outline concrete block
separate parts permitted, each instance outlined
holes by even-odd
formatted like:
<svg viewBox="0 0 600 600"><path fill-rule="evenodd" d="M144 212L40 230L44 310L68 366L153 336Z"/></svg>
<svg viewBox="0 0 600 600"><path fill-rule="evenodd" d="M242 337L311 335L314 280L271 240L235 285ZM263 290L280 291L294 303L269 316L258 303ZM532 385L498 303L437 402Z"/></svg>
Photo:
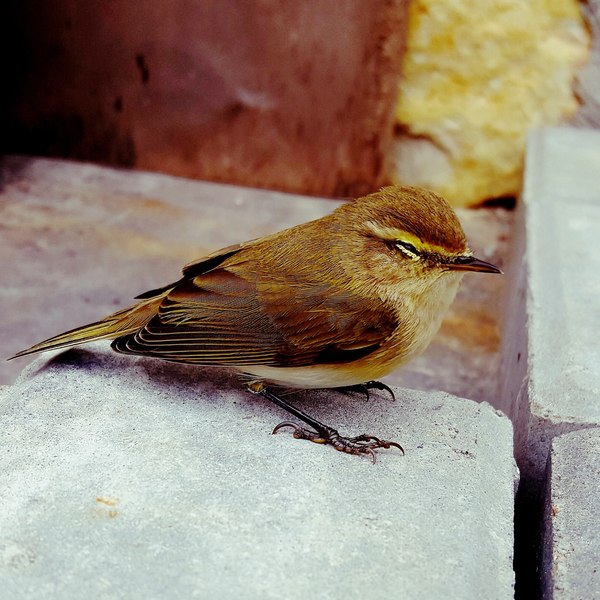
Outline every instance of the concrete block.
<svg viewBox="0 0 600 600"><path fill-rule="evenodd" d="M298 392L291 396L302 408L346 433L370 432L402 442L407 452L380 451L377 463L270 431L285 415L276 407L242 390L237 375L114 354L98 343L35 360L1 399L0 506L0 587L4 599L108 597L113 598L325 598L497 599L513 597L512 545L513 501L516 471L512 455L512 429L508 419L485 403L479 404L440 392L430 393L396 389L397 401L376 393L369 399L327 391Z"/></svg>
<svg viewBox="0 0 600 600"><path fill-rule="evenodd" d="M509 411L515 423L519 465L534 487L542 485L550 443L554 436L570 431L600 424L600 349L597 343L597 333L600 329L600 142L600 131L565 128L545 128L532 133L529 142L523 202L525 227L521 234L526 236L526 260L515 256L512 295L513 308L508 320L521 325L520 329L513 329L505 350L503 370L507 378L503 392L513 404ZM523 247L523 239L516 238L515 247ZM528 363L526 369L522 363L526 357Z"/></svg>
<svg viewBox="0 0 600 600"><path fill-rule="evenodd" d="M591 429L562 435L554 438L548 465L548 485L545 504L544 541L544 598L548 600L569 600L577 598L600 598L600 580L599 557L600 534L598 528L598 506L600 502L600 429Z"/></svg>
<svg viewBox="0 0 600 600"><path fill-rule="evenodd" d="M599 329L600 253L600 132L567 128L544 128L531 133L528 144L523 197L517 208L511 239L511 256L507 259L505 310L499 401L494 405L511 417L515 430L515 455L522 475L516 505L516 562L519 597L539 597L541 581L548 576L540 562L540 545L543 535L543 494L546 483L546 466L552 438L568 432L600 425L600 363L596 337Z"/></svg>

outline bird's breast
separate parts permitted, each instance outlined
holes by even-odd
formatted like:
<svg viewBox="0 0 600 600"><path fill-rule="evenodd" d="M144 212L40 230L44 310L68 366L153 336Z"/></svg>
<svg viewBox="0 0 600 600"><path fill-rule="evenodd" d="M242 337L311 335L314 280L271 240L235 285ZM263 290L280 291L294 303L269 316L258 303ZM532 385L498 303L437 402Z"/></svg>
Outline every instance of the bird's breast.
<svg viewBox="0 0 600 600"><path fill-rule="evenodd" d="M399 366L407 362L425 350L439 329L444 315L456 294L461 277L459 274L450 273L441 277L431 285L426 293L415 295L398 295L390 300L389 293L387 297L387 304L393 307L392 311L396 314L397 326L391 334L377 349L365 356L347 363L317 364L294 367L281 367L257 365L240 367L242 371L269 382L289 387L310 388L345 387L382 378Z"/></svg>

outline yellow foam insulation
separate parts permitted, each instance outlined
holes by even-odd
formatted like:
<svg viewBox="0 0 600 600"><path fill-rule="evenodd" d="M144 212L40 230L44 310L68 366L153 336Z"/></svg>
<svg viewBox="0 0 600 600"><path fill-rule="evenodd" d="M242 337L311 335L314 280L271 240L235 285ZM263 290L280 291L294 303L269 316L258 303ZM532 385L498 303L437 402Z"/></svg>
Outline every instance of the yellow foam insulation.
<svg viewBox="0 0 600 600"><path fill-rule="evenodd" d="M393 179L398 183L424 185L442 194L457 206L475 205L487 199L516 194L520 190L526 137L531 128L539 125L560 123L572 116L578 106L573 90L574 76L589 54L590 40L577 0L413 0L410 8L409 31L397 115L398 131Z"/></svg>

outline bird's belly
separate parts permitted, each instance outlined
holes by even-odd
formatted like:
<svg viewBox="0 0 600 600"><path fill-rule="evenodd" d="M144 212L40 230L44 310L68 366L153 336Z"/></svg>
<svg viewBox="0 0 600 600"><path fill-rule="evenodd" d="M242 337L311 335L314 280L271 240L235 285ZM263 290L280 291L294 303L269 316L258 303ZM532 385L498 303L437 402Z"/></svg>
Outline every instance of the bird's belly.
<svg viewBox="0 0 600 600"><path fill-rule="evenodd" d="M243 366L240 370L268 382L284 386L298 388L322 388L343 387L355 385L383 377L392 369L386 364L369 364L363 359L347 365L314 365L299 367Z"/></svg>
<svg viewBox="0 0 600 600"><path fill-rule="evenodd" d="M281 367L254 365L239 367L241 371L248 373L266 381L289 387L308 388L345 387L383 378L395 368L410 359L414 354L413 348L405 344L406 340L399 342L393 335L385 344L368 355L356 360L346 363L324 364L317 364L298 367Z"/></svg>
<svg viewBox="0 0 600 600"><path fill-rule="evenodd" d="M444 315L455 296L461 276L450 274L441 279L436 289L428 295L428 301L412 305L408 304L403 300L398 320L403 323L381 347L365 357L346 364L321 364L298 367L248 366L239 367L239 370L265 381L289 387L308 388L346 387L378 379L385 376L397 367L409 361L425 350L439 329Z"/></svg>

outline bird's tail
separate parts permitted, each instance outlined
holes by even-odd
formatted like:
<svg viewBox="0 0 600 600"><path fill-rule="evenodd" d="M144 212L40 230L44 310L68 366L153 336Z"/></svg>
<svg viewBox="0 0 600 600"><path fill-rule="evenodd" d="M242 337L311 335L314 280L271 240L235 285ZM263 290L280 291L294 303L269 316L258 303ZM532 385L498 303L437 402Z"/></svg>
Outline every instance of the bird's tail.
<svg viewBox="0 0 600 600"><path fill-rule="evenodd" d="M122 310L116 312L99 321L77 328L68 331L50 338L37 344L14 355L8 360L34 353L76 345L87 342L104 339L111 339L135 332L145 326L156 313L164 295L148 299Z"/></svg>

